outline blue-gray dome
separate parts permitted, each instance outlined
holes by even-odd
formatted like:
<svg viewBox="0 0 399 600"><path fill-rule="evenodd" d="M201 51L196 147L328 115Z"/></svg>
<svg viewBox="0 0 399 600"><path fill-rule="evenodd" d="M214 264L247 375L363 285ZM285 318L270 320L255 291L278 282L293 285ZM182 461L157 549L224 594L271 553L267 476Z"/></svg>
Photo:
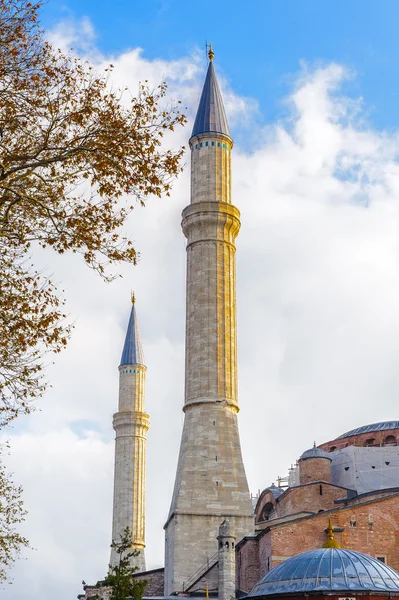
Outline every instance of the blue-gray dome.
<svg viewBox="0 0 399 600"><path fill-rule="evenodd" d="M279 488L273 483L272 483L270 487L266 488L265 488L264 492L269 491L271 492L274 497L275 498L279 497L284 491L283 489Z"/></svg>
<svg viewBox="0 0 399 600"><path fill-rule="evenodd" d="M328 453L323 450L323 449L315 447L312 448L307 450L300 456L300 460L303 460L313 458L323 458L327 459L331 461L332 460Z"/></svg>
<svg viewBox="0 0 399 600"><path fill-rule="evenodd" d="M399 574L395 570L372 557L358 552L343 549L329 548L322 548L302 553L286 560L275 567L257 583L248 597L260 597L280 594L284 595L293 593L330 592L361 592L399 593Z"/></svg>
<svg viewBox="0 0 399 600"><path fill-rule="evenodd" d="M363 426L357 428L347 432L341 435L335 439L341 439L352 436L365 433L388 430L393 429L399 429L399 421L387 421L383 422L380 422Z"/></svg>

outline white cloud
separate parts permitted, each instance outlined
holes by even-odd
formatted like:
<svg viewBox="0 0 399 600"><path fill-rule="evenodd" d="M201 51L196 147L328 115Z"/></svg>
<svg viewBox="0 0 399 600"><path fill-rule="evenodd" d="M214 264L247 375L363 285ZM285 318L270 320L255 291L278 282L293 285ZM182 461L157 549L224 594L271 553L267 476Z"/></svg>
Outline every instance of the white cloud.
<svg viewBox="0 0 399 600"><path fill-rule="evenodd" d="M240 425L244 457L252 492L267 485L278 475L283 475L303 450L361 424L397 417L399 330L399 178L397 134L376 131L364 124L362 100L340 96L340 84L349 74L341 64L301 70L287 104L291 108L286 120L251 133L257 144L250 154L236 146L233 156L234 201L242 213L242 228L237 243L240 404ZM147 364L147 409L152 418L148 439L147 508L147 563L150 568L163 564L163 528L170 502L183 417L185 289L185 241L180 229L180 212L189 201L189 173L187 168L169 199L151 199L145 209L138 207L129 223L129 231L142 255L139 267L122 269L125 278L107 287L75 257L56 257L46 253L43 257L62 283L76 327L71 343L49 372L54 387L40 404L42 410L21 421L11 433L12 449L10 466L23 486L29 515L24 531L36 549L12 571L16 582L7 591L9 600L23 600L28 589L32 600L56 595L61 600L69 599L79 592L81 578L91 583L105 574L110 539L112 487L112 416L117 404L117 367L129 310L130 289L135 289ZM90 49L99 67L111 61L115 66L113 84L134 87L145 78L154 83L166 77L172 95L187 104L191 120L199 97L204 67L196 54L171 62L146 60L143 51L135 48L119 56L105 57ZM235 106L237 119L256 112L256 102L240 98L225 84L223 91L230 114ZM175 144L187 143L189 127L177 133ZM66 35L68 44L82 36L74 32Z"/></svg>
<svg viewBox="0 0 399 600"><path fill-rule="evenodd" d="M94 44L96 37L93 25L88 17L84 17L78 20L71 18L64 20L57 25L53 30L49 31L47 36L48 40L55 48L59 48L65 52L69 52L72 47L76 51L98 55L97 51Z"/></svg>

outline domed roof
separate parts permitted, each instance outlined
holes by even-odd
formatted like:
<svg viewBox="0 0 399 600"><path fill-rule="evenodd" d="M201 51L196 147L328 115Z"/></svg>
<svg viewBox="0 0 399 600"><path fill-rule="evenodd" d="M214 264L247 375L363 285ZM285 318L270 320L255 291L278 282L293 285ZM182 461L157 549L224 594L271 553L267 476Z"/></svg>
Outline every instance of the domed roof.
<svg viewBox="0 0 399 600"><path fill-rule="evenodd" d="M284 491L283 489L279 488L273 483L267 488L264 489L262 493L265 492L270 491L274 497L275 498L279 497Z"/></svg>
<svg viewBox="0 0 399 600"><path fill-rule="evenodd" d="M313 458L322 458L327 459L331 461L332 460L328 453L323 450L323 449L315 447L312 448L307 450L300 456L300 460L303 460Z"/></svg>
<svg viewBox="0 0 399 600"><path fill-rule="evenodd" d="M360 434L378 431L394 429L399 429L399 421L386 421L362 426L345 433L341 435L335 439L341 439L352 436Z"/></svg>
<svg viewBox="0 0 399 600"><path fill-rule="evenodd" d="M343 549L329 548L322 548L299 554L286 560L275 567L258 582L250 593L248 597L259 597L283 594L318 592L364 592L399 593L399 574L395 570L372 557L358 552Z"/></svg>

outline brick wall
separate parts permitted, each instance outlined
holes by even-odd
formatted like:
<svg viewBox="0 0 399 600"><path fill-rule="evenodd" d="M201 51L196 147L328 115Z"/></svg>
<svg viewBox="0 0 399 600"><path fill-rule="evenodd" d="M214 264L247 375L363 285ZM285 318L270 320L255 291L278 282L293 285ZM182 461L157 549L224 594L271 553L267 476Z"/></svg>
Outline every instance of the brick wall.
<svg viewBox="0 0 399 600"><path fill-rule="evenodd" d="M334 500L346 497L346 490L335 486L326 484L319 481L319 482L301 486L289 488L285 494L281 496L277 505L277 513L279 517L297 513L303 511L307 511L316 513L322 510L327 510L334 507Z"/></svg>
<svg viewBox="0 0 399 600"><path fill-rule="evenodd" d="M370 432L330 441L318 446L328 452L334 450L342 449L348 446L379 446L391 443L391 437L393 445L398 444L399 436L399 429L391 429L393 430L378 431ZM395 443L393 440L394 437Z"/></svg>
<svg viewBox="0 0 399 600"><path fill-rule="evenodd" d="M316 481L322 481L331 482L331 460L326 458L308 458L310 459L299 460L299 470L300 484L304 484Z"/></svg>
<svg viewBox="0 0 399 600"><path fill-rule="evenodd" d="M260 578L259 559L259 549L257 540L249 538L246 542L241 550L238 549L236 553L236 586L238 590L245 592L249 592L259 579Z"/></svg>

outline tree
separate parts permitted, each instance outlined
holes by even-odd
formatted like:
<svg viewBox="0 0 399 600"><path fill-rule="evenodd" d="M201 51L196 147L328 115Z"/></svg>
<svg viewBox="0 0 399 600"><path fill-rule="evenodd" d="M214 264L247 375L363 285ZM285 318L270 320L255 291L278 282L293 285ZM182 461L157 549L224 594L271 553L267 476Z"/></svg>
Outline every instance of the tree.
<svg viewBox="0 0 399 600"><path fill-rule="evenodd" d="M143 204L149 195L169 195L172 182L181 170L180 163L184 149L164 150L163 135L186 121L177 104L166 103L166 83L161 83L154 91L145 83L141 84L137 96L130 96L128 90L115 91L110 88L109 81L112 65L102 74L98 74L89 64L53 48L46 41L38 21L40 2L32 4L26 0L0 0L0 300L0 425L8 422L19 413L30 411L32 400L43 394L47 384L43 378L43 360L46 352L58 352L66 345L70 333L63 311L63 301L49 278L35 268L30 259L32 244L53 248L58 253L80 253L87 265L109 282L117 275L107 267L124 261L136 264L137 255L132 243L120 231L136 202Z"/></svg>
<svg viewBox="0 0 399 600"><path fill-rule="evenodd" d="M1 456L4 450L4 445L0 449L0 489L1 493L0 500L0 584L6 580L8 570L23 547L29 546L27 539L20 535L17 531L15 527L18 523L24 521L26 513L21 498L22 489L14 484L9 474L7 473Z"/></svg>
<svg viewBox="0 0 399 600"><path fill-rule="evenodd" d="M131 566L131 559L139 555L139 550L131 550L131 532L127 526L120 537L120 541L111 543L111 547L114 548L119 557L119 563L115 566L110 566L108 576L100 583L101 587L109 587L110 591L109 600L141 600L146 584L146 580L135 580L132 576L138 569L138 567Z"/></svg>

